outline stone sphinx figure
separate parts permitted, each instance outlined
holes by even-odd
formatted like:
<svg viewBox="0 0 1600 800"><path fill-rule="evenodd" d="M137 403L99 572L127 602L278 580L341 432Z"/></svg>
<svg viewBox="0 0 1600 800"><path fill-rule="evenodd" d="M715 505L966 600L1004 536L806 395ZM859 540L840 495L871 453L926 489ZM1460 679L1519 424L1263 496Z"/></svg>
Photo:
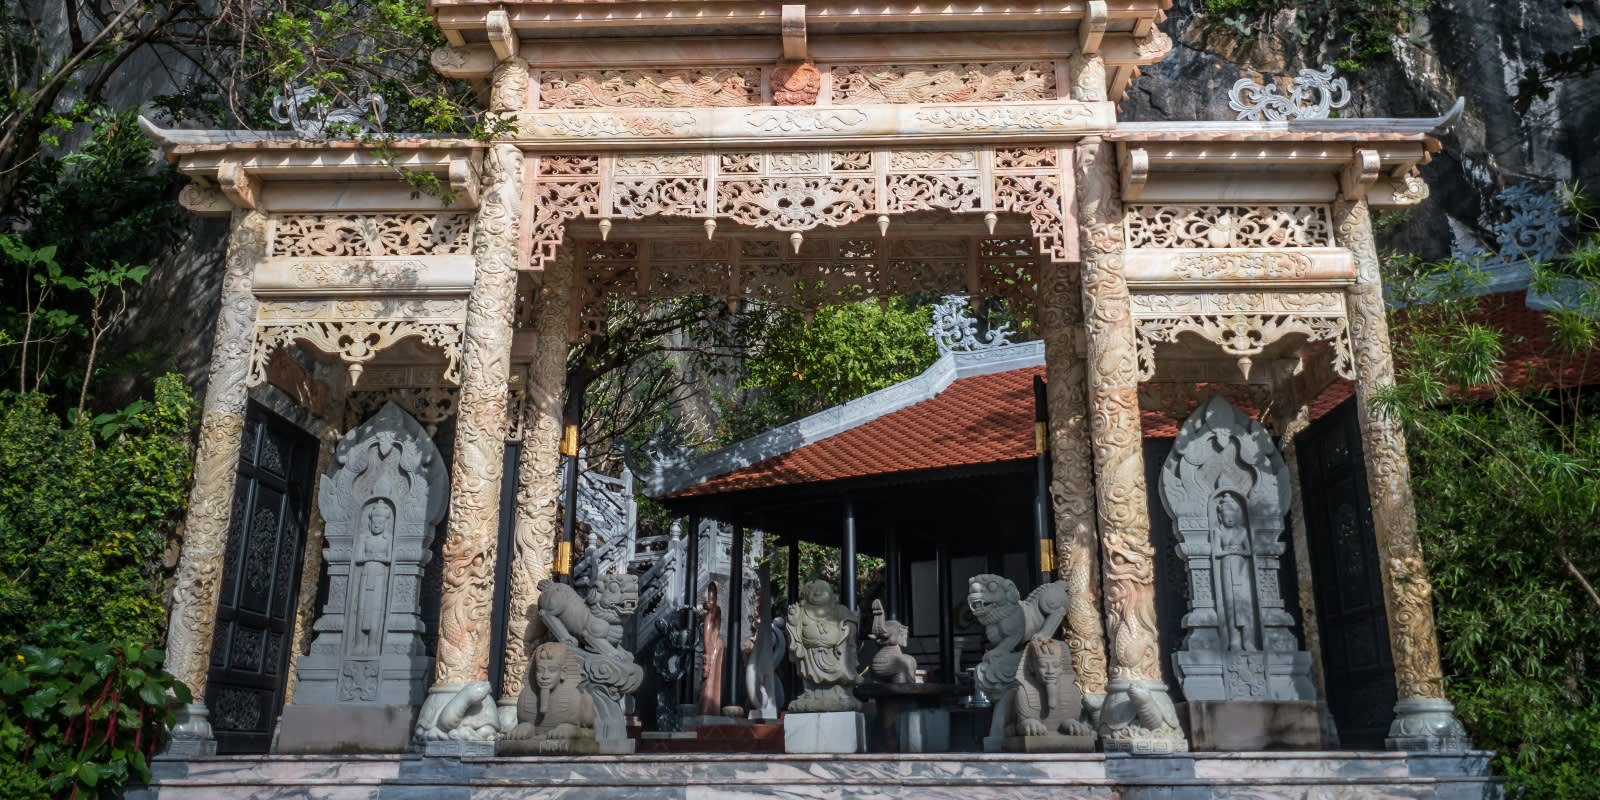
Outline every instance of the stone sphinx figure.
<svg viewBox="0 0 1600 800"><path fill-rule="evenodd" d="M1068 647L1060 640L1035 638L1027 644L1018 666L1018 683L1006 726L1007 748L1027 751L1054 750L1093 750L1094 730L1081 720L1083 709L1082 695L1075 684L1076 677ZM1031 746L1015 739L1053 737L1055 745ZM1087 741L1063 742L1058 737L1087 737Z"/></svg>
<svg viewBox="0 0 1600 800"><path fill-rule="evenodd" d="M1182 621L1185 637L1172 662L1189 704L1199 701L1315 701L1309 675L1310 655L1299 648L1279 585L1279 563L1287 547L1282 540L1292 492L1287 465L1264 427L1219 396L1213 396L1185 421L1161 472L1160 493L1190 577L1190 609Z"/></svg>
<svg viewBox="0 0 1600 800"><path fill-rule="evenodd" d="M535 648L527 679L517 701L517 725L506 733L499 749L504 754L533 753L594 753L599 749L595 741L595 706L593 697L581 688L582 672L578 657L569 646L556 642L546 642Z"/></svg>
<svg viewBox="0 0 1600 800"><path fill-rule="evenodd" d="M909 628L901 622L887 619L881 601L875 599L872 604L873 620L870 637L880 646L869 667L873 675L884 682L896 684L919 683L916 673L917 660L903 651L908 642Z"/></svg>
<svg viewBox="0 0 1600 800"><path fill-rule="evenodd" d="M588 591L587 600L581 599L571 586L549 580L541 581L538 612L551 639L570 648L577 660L581 671L580 688L593 698L596 746L601 753L631 753L635 744L627 737L624 710L626 698L639 688L643 680L643 669L634 662L632 654L621 647L624 627L638 605L637 575L600 575Z"/></svg>
<svg viewBox="0 0 1600 800"><path fill-rule="evenodd" d="M1051 638L1060 627L1068 606L1067 584L1062 580L1041 585L1024 600L1014 582L998 575L982 574L969 580L968 606L975 619L984 626L988 649L974 673L975 683L994 704L990 734L984 741L985 750L996 751L1000 748L1017 685L1017 675L1024 643L1035 638Z"/></svg>
<svg viewBox="0 0 1600 800"><path fill-rule="evenodd" d="M789 712L825 712L858 711L862 706L849 689L857 682L854 657L856 635L859 628L859 614L837 602L829 584L821 580L814 580L806 586L799 602L792 605L786 613L785 626L789 639L789 656L802 680L803 693L788 704Z"/></svg>

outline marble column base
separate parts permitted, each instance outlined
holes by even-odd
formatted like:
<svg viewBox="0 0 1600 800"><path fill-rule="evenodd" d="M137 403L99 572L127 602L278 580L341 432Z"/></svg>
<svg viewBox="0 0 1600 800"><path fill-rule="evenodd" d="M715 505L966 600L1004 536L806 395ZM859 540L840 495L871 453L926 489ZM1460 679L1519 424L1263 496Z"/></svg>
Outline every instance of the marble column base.
<svg viewBox="0 0 1600 800"><path fill-rule="evenodd" d="M817 712L789 713L783 718L786 753L853 753L862 752L865 744L865 716L860 712Z"/></svg>
<svg viewBox="0 0 1600 800"><path fill-rule="evenodd" d="M209 720L209 708L202 702L192 702L181 706L176 710L176 721L170 731L167 744L159 758L183 759L216 755L217 745Z"/></svg>
<svg viewBox="0 0 1600 800"><path fill-rule="evenodd" d="M1455 753L1470 750L1470 742L1464 727L1455 716L1453 704L1444 699L1426 698L1411 698L1398 701L1395 707L1395 717L1386 740L1388 750L1431 753L1446 752Z"/></svg>
<svg viewBox="0 0 1600 800"><path fill-rule="evenodd" d="M1127 753L1135 755L1165 755L1189 751L1189 746L1165 683L1160 680L1136 680L1118 679L1110 682L1099 720L1099 733L1104 751L1108 753Z"/></svg>

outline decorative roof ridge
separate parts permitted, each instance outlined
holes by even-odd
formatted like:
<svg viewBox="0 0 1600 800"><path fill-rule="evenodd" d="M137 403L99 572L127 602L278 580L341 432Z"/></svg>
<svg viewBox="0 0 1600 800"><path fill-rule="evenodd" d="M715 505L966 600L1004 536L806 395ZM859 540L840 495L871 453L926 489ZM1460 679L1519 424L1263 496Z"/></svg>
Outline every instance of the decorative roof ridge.
<svg viewBox="0 0 1600 800"><path fill-rule="evenodd" d="M1036 340L973 352L954 352L945 354L921 374L854 400L759 434L713 452L689 460L682 467L670 468L645 480L643 490L651 497L661 497L679 492L714 478L770 459L832 437L890 414L932 399L961 379L1039 366L1044 363L1044 342Z"/></svg>
<svg viewBox="0 0 1600 800"><path fill-rule="evenodd" d="M1465 97L1457 99L1451 108L1439 116L1427 118L1352 118L1330 119L1293 119L1285 121L1257 121L1237 120L1215 121L1119 121L1115 132L1106 138L1116 139L1123 135L1183 132L1236 133L1286 132L1323 133L1400 133L1438 135L1445 133L1456 123L1464 112Z"/></svg>

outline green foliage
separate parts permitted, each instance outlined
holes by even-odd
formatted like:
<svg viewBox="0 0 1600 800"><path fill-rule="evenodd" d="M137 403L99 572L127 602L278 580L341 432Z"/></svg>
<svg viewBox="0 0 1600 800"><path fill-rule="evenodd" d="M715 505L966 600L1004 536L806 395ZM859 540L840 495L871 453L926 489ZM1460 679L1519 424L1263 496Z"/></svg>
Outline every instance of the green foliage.
<svg viewBox="0 0 1600 800"><path fill-rule="evenodd" d="M739 386L754 398L745 404L726 403L718 439L724 442L735 441L835 405L841 404L915 376L937 360L937 348L926 332L931 322L930 310L901 299L883 307L869 301L824 307L809 321L797 312L787 311L770 336L746 361L747 376Z"/></svg>
<svg viewBox="0 0 1600 800"><path fill-rule="evenodd" d="M1338 57L1332 64L1344 72L1358 72L1367 64L1393 52L1392 37L1409 25L1411 19L1428 8L1433 0L1203 0L1202 23L1213 29L1229 31L1246 43L1254 41L1275 14L1285 10L1293 12L1292 30L1303 43L1322 40L1335 47Z"/></svg>
<svg viewBox="0 0 1600 800"><path fill-rule="evenodd" d="M0 666L0 780L10 798L116 797L127 784L148 782L150 775L148 763L166 726L174 722L171 701L189 702L189 690L160 668L162 652L135 641L93 641L68 626L54 625L41 637L56 642L48 647L25 646Z"/></svg>
<svg viewBox="0 0 1600 800"><path fill-rule="evenodd" d="M1517 90L1511 97L1515 110L1519 113L1527 113L1535 101L1548 99L1557 83L1573 78L1588 79L1600 65L1600 35L1595 35L1584 43L1567 52L1551 52L1544 54L1541 64L1527 66L1518 81Z"/></svg>
<svg viewBox="0 0 1600 800"><path fill-rule="evenodd" d="M185 505L191 462L188 440L195 413L193 400L177 375L158 380L153 399L117 419L100 419L100 425L64 425L42 395L12 395L0 408L0 657L11 658L23 645L48 645L51 639L39 629L42 620L58 621L90 641L158 642L164 618L161 603L161 557L172 527ZM96 431L116 434L110 442L97 439Z"/></svg>
<svg viewBox="0 0 1600 800"><path fill-rule="evenodd" d="M1496 769L1508 778L1517 796L1531 798L1598 798L1600 787L1592 778L1600 769L1600 597L1594 590L1600 559L1600 398L1584 386L1595 378L1589 366L1600 338L1600 284L1592 263L1600 238L1589 232L1573 245L1578 257L1533 267L1533 287L1566 300L1546 317L1552 346L1535 363L1518 354L1528 350L1516 333L1491 326L1496 298L1478 296L1486 278L1476 264L1399 264L1389 286L1407 307L1394 326L1398 385L1378 398L1381 409L1407 422L1419 526L1434 583L1446 687L1477 744L1500 751ZM1581 195L1568 203L1581 209Z"/></svg>

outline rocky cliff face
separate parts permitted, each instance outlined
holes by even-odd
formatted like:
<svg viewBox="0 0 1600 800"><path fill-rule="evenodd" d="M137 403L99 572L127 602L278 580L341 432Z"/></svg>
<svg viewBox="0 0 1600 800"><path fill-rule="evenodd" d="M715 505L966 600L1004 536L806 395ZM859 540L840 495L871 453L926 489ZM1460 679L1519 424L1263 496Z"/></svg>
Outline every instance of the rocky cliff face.
<svg viewBox="0 0 1600 800"><path fill-rule="evenodd" d="M1545 53L1570 51L1600 31L1600 3L1595 0L1435 0L1408 30L1394 34L1394 54L1366 65L1360 73L1346 73L1354 99L1341 115L1368 117L1431 117L1446 111L1459 96L1467 99L1465 116L1443 140L1444 150L1421 169L1432 189L1432 198L1409 216L1384 227L1384 245L1433 259L1448 255L1453 244L1473 245L1469 237L1493 243L1489 229L1505 211L1494 199L1501 190L1530 181L1544 188L1573 179L1600 193L1600 74L1559 84L1549 100L1535 103L1527 114L1517 114L1510 99L1527 64L1539 64ZM1249 42L1237 32L1207 24L1201 13L1205 0L1175 0L1165 27L1176 43L1172 54L1135 82L1121 111L1124 120L1227 120L1235 116L1227 107L1227 91L1239 77L1262 81L1291 77L1302 68L1318 68L1339 58L1339 40L1317 30L1303 31L1293 11L1280 12Z"/></svg>

